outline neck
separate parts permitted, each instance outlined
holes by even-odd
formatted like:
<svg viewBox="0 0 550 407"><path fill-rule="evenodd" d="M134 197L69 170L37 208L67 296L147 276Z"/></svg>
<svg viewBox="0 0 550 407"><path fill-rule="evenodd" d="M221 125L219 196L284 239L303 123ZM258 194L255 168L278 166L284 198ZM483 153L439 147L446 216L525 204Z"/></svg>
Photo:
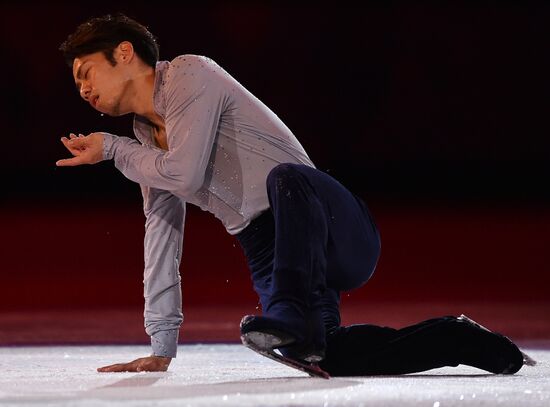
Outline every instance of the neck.
<svg viewBox="0 0 550 407"><path fill-rule="evenodd" d="M155 80L155 69L149 66L148 66L139 71L133 79L133 92L130 92L131 96L132 111L137 114L146 118L156 126L159 127L164 127L164 121L161 116L156 113L153 103L153 96Z"/></svg>

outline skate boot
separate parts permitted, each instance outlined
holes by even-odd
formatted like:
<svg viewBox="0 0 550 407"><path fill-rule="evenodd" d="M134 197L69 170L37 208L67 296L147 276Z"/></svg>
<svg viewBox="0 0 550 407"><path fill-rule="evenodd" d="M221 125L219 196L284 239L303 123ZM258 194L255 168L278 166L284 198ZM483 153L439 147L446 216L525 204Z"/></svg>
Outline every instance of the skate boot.
<svg viewBox="0 0 550 407"><path fill-rule="evenodd" d="M277 348L284 357L316 364L324 358L325 342L324 328L317 312L313 313L309 312L307 316L297 307L287 303L280 303L270 309L269 315L261 316L246 315L242 320L240 326L241 335L260 349L271 351Z"/></svg>
<svg viewBox="0 0 550 407"><path fill-rule="evenodd" d="M513 374L520 370L523 365L533 365L537 363L521 351L510 339L503 335L491 331L464 315L462 315L455 319L464 326L458 333L458 339L460 342L462 358L462 363L472 366L497 374ZM471 337L474 341L473 346L468 346L468 341Z"/></svg>

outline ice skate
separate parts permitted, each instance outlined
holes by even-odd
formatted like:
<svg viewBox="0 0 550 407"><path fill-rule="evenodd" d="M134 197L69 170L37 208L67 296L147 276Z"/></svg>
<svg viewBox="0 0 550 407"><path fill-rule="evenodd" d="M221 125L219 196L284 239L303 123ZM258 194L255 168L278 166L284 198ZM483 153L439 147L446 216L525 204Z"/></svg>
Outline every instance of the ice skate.
<svg viewBox="0 0 550 407"><path fill-rule="evenodd" d="M330 378L330 375L317 366L317 363L323 359L324 355L324 350L320 350L310 347L304 347L300 346L301 340L303 336L295 332L290 332L288 328L281 324L276 320L272 318L260 316L246 315L241 321L240 327L241 331L241 341L247 347L264 356L293 368L303 371L314 377ZM287 349L284 355L276 352L275 349L282 349ZM294 351L289 354L288 351L293 344L299 344L293 348Z"/></svg>
<svg viewBox="0 0 550 407"><path fill-rule="evenodd" d="M523 365L534 366L536 361L524 353L507 337L501 334L493 332L465 315L461 314L457 319L458 321L466 323L473 327L490 333L498 338L492 345L502 348L502 357L499 364L490 363L483 360L477 363L471 363L471 365L482 368L497 374L513 374L520 370Z"/></svg>
<svg viewBox="0 0 550 407"><path fill-rule="evenodd" d="M253 340L256 345L263 349L280 349L284 356L311 363L316 363L320 361L324 358L324 343L318 344L311 340L311 332L304 332L298 329L293 329L292 325L284 322L279 319L268 316L258 316L248 315L243 318L240 325L241 335L245 335ZM307 325L306 321L302 326Z"/></svg>

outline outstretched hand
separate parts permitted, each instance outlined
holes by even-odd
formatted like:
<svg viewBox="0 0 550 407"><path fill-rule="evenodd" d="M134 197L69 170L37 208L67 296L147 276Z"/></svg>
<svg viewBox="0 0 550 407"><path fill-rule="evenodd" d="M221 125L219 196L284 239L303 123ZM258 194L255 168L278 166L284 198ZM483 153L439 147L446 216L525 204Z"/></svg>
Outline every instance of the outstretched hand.
<svg viewBox="0 0 550 407"><path fill-rule="evenodd" d="M71 133L70 138L62 137L61 140L64 145L74 157L73 158L57 160L56 165L59 166L75 166L85 164L94 164L103 160L103 135L100 133L92 133L87 136L81 135L77 136Z"/></svg>
<svg viewBox="0 0 550 407"><path fill-rule="evenodd" d="M166 371L171 361L171 357L151 356L147 356L149 357L140 358L128 363L122 363L105 366L97 369L98 372L139 372L144 371L155 372Z"/></svg>

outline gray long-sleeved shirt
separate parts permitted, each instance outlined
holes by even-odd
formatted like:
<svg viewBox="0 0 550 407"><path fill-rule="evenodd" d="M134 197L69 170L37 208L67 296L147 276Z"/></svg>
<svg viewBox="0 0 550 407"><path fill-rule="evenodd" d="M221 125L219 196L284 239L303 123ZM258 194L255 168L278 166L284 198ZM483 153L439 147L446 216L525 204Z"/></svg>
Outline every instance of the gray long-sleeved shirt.
<svg viewBox="0 0 550 407"><path fill-rule="evenodd" d="M176 357L179 328L183 320L179 267L181 258L186 201L216 215L230 234L237 234L269 206L265 181L270 170L280 163L299 163L314 166L295 136L273 112L211 59L195 55L182 55L171 61L159 61L156 66L153 100L155 110L165 121L168 151L156 147L153 135L153 125L146 119L138 115L134 116L134 133L139 142L133 139L104 133L104 159L114 159L115 166L128 178L141 186L146 220L144 246L145 268L144 272L145 330L150 337L154 355Z"/></svg>

